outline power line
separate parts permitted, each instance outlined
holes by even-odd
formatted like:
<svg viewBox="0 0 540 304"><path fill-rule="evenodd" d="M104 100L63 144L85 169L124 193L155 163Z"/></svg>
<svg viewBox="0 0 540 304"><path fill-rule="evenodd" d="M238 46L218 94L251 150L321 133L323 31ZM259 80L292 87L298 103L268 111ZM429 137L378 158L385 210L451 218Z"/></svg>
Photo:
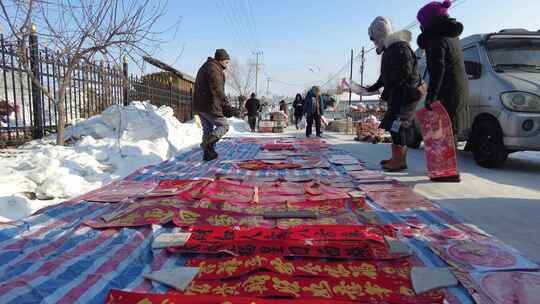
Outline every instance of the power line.
<svg viewBox="0 0 540 304"><path fill-rule="evenodd" d="M237 29L233 20L235 18L231 16L228 9L227 8L225 3L229 3L222 0L216 0L216 5L219 11L222 11L224 16L224 21L230 26L232 35L238 43L242 45L242 47L247 48L245 49L250 49L244 42L241 38L241 36L237 30Z"/></svg>
<svg viewBox="0 0 540 304"><path fill-rule="evenodd" d="M252 46L254 46L257 50L258 46L256 36L254 30L254 26L250 17L246 1L244 0L237 0L238 7L237 11L240 13L242 21L244 21L246 32L247 35L251 37Z"/></svg>
<svg viewBox="0 0 540 304"><path fill-rule="evenodd" d="M257 44L260 48L260 44L258 30L257 24L254 13L253 6L251 2L251 0L245 0L247 1L248 11L249 16L252 21L253 25L254 33L255 33L256 41Z"/></svg>
<svg viewBox="0 0 540 304"><path fill-rule="evenodd" d="M250 43L250 39L244 35L244 31L247 28L241 24L242 17L236 13L241 13L236 7L237 2L234 0L228 1L222 0L223 5L231 21L231 23L237 33L239 33L240 40L241 40L244 47L249 50L253 52L252 43Z"/></svg>
<svg viewBox="0 0 540 304"><path fill-rule="evenodd" d="M263 54L262 50L257 52L252 53L255 55L256 55L256 71L255 88L255 93L257 96L258 92L258 82L259 64L259 56Z"/></svg>
<svg viewBox="0 0 540 304"><path fill-rule="evenodd" d="M242 23L246 19L242 18L240 11L237 7L238 1L236 0L227 0L226 2L228 7L229 8L231 13L232 19L239 32L241 37L246 43L251 51L253 51L252 46L252 45L249 40L249 39L245 34L246 27Z"/></svg>
<svg viewBox="0 0 540 304"><path fill-rule="evenodd" d="M338 71L338 72L332 75L330 79L321 86L321 87L325 87L337 77L342 74L345 69L352 63L349 61L343 65ZM416 20L407 25L403 30L411 30L419 25L419 22ZM452 8L453 9L458 7L467 1L468 0L456 0L453 5ZM376 47L373 47L365 51L364 55L366 55L376 49ZM361 56L361 54L352 59L354 61L358 60Z"/></svg>

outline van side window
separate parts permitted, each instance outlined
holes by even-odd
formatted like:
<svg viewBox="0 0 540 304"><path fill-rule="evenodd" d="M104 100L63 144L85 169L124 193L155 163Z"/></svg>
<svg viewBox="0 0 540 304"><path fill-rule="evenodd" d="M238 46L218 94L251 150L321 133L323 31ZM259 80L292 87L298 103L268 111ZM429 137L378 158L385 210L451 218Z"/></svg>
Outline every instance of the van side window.
<svg viewBox="0 0 540 304"><path fill-rule="evenodd" d="M463 50L466 72L469 77L469 79L477 79L481 78L481 63L479 54L478 49L476 46L472 46L474 47L470 47Z"/></svg>

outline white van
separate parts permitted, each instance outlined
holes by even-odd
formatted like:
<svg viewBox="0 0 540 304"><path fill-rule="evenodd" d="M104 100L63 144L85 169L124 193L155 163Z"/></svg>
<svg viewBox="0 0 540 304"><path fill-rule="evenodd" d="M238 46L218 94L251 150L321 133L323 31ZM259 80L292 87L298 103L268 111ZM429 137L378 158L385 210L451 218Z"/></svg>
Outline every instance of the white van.
<svg viewBox="0 0 540 304"><path fill-rule="evenodd" d="M457 134L457 138L461 141L467 141L466 150L472 151L475 160L480 166L490 168L500 167L507 159L510 153L520 151L540 151L540 32L532 32L520 29L513 29L490 34L481 34L470 36L461 40L467 74L469 78L470 92L469 98L471 118L471 124L469 130L463 134ZM425 56L420 56L419 72L424 73L426 65ZM411 148L419 148L421 141L420 131L417 127L417 141L411 144ZM417 56L422 53L417 50ZM430 75L425 75L427 81Z"/></svg>

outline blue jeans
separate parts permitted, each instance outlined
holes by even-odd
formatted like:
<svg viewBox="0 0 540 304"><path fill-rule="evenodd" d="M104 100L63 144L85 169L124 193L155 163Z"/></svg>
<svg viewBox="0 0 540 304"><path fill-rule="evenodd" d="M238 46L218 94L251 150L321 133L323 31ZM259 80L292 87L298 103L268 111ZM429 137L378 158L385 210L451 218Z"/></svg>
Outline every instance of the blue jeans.
<svg viewBox="0 0 540 304"><path fill-rule="evenodd" d="M206 141L210 135L214 135L220 139L227 133L229 129L229 125L227 119L224 117L219 117L213 114L209 113L199 113L199 115L203 129L203 142L207 142Z"/></svg>

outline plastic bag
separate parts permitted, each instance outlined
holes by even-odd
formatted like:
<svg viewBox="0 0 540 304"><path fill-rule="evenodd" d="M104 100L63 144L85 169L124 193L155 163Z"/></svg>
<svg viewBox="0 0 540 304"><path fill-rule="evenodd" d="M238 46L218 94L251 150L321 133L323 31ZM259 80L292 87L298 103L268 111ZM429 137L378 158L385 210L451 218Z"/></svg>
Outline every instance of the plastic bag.
<svg viewBox="0 0 540 304"><path fill-rule="evenodd" d="M321 116L321 122L325 127L328 126L329 122L327 118L323 116Z"/></svg>
<svg viewBox="0 0 540 304"><path fill-rule="evenodd" d="M306 128L307 124L306 119L307 118L303 117L302 118L298 125L299 127L299 128L303 129Z"/></svg>

